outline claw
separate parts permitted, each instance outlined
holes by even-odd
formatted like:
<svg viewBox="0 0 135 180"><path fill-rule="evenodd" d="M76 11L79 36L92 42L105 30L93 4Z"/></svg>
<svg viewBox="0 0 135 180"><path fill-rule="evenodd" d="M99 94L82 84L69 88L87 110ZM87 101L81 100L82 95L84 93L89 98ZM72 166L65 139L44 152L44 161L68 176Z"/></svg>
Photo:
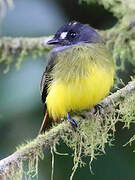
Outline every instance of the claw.
<svg viewBox="0 0 135 180"><path fill-rule="evenodd" d="M75 130L78 126L75 120L71 117L70 116L68 112L67 115L67 119Z"/></svg>
<svg viewBox="0 0 135 180"><path fill-rule="evenodd" d="M95 111L94 113L95 115L98 111L100 113L98 114L103 114L103 106L100 104L98 104L94 106Z"/></svg>

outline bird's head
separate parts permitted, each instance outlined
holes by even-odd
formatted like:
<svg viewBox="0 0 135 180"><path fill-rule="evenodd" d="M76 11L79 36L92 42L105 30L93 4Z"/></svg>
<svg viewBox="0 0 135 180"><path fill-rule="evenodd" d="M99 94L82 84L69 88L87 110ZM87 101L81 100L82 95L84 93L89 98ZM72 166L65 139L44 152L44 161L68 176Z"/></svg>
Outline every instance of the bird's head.
<svg viewBox="0 0 135 180"><path fill-rule="evenodd" d="M67 46L74 45L80 43L98 43L102 41L100 35L91 27L87 24L82 24L79 22L73 21L66 24L61 27L60 28L56 33L53 39L48 41L47 44L58 46Z"/></svg>

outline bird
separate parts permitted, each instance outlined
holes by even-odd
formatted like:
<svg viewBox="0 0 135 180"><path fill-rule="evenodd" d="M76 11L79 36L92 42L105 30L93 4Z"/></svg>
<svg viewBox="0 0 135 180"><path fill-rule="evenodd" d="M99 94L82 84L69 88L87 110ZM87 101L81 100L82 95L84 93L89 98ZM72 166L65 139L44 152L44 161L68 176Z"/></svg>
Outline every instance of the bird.
<svg viewBox="0 0 135 180"><path fill-rule="evenodd" d="M53 122L60 122L62 118L66 118L71 124L75 129L78 125L71 115L73 111L82 111L80 110L90 109L98 104L101 100L107 96L114 82L114 77L115 71L113 57L110 51L106 48L104 40L98 32L88 24L84 24L76 21L71 21L61 26L56 33L52 39L47 42L48 45L53 45L52 51L50 51L46 67L41 80L40 86L42 101L45 105L44 114L44 118L40 129L39 134L43 133L47 129L48 129Z"/></svg>

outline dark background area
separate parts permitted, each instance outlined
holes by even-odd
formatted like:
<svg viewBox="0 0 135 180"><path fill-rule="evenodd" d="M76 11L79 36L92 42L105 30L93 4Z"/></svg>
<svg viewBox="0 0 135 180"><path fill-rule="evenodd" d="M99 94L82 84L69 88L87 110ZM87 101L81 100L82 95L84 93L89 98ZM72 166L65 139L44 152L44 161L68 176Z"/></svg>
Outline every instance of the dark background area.
<svg viewBox="0 0 135 180"><path fill-rule="evenodd" d="M4 158L15 151L17 146L28 140L35 138L39 129L43 116L43 107L41 100L39 87L40 81L46 62L46 56L34 60L30 57L23 61L20 70L17 70L13 65L8 73L4 75L3 71L5 67L4 65L0 65L0 159ZM6 16L1 24L0 31L0 36L10 36L14 37L18 36L33 37L45 36L54 34L59 27L66 22L74 19L83 23L87 23L97 29L107 29L112 27L118 20L101 6L97 6L96 4L88 5L84 3L80 4L75 0L58 0L54 1L50 0L18 0L14 0L15 6L14 10L9 10L6 15ZM78 169L73 180L82 180L82 178L86 180L135 180L135 154L133 153L134 147L134 143L131 148L130 146L122 147L134 133L134 125L130 130L126 129L123 129L123 123L118 123L116 127L116 140L112 143L115 145L111 147L106 146L106 154L98 157L92 164L92 168L94 175L89 171L89 159L86 158L87 165L84 168ZM55 155L55 167L54 180L68 180L71 174L73 163L72 156L62 156ZM39 163L39 180L46 180L50 179L51 171L51 159L50 150L45 151L45 159ZM64 145L62 142L58 148L58 152L67 152L71 155L72 151Z"/></svg>

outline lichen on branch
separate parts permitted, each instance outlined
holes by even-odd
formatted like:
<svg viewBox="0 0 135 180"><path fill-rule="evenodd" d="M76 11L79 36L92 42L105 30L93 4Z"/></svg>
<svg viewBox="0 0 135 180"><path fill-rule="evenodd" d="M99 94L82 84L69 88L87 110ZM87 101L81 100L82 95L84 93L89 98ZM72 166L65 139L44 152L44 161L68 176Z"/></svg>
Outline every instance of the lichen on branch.
<svg viewBox="0 0 135 180"><path fill-rule="evenodd" d="M49 147L54 147L58 144L61 137L65 143L74 151L73 155L74 159L74 168L79 166L83 166L86 164L82 161L82 157L89 156L90 158L90 162L98 155L105 152L105 146L107 143L111 145L114 137L115 125L117 121L122 121L127 124L127 118L120 118L119 114L124 117L126 115L123 109L124 103L126 103L126 107L131 107L131 100L134 108L135 107L135 101L131 98L134 97L135 91L135 80L126 86L120 90L104 99L101 103L104 108L104 114L93 114L93 112L88 110L88 111L79 112L75 117L78 123L78 129L75 131L69 123L65 121L56 126L55 126L44 134L40 135L32 141L25 144L19 147L15 153L4 159L0 161L0 176L6 178L10 176L10 178L13 177L17 179L17 177L22 177L23 171L23 164L26 160L30 165L28 171L28 175L35 173L36 175L39 157L43 159L43 148ZM128 114L133 114L128 120L128 124L134 123L134 115L133 113L134 109L132 108L128 108ZM19 174L17 169L21 170Z"/></svg>
<svg viewBox="0 0 135 180"><path fill-rule="evenodd" d="M95 3L93 4L98 4L104 6L105 9L113 13L114 15L115 16L120 19L121 18L127 14L132 12L135 11L134 2L134 0L125 0L127 1L123 0L79 0L80 4L81 3L85 2L89 4Z"/></svg>
<svg viewBox="0 0 135 180"><path fill-rule="evenodd" d="M49 51L50 47L46 43L51 37L33 38L16 38L6 37L2 37L0 40L0 63L3 63L7 65L7 66L5 70L5 74L9 70L11 63L15 63L16 67L19 68L21 63L24 58L31 54L33 58L37 57L38 56L44 55L45 53Z"/></svg>

